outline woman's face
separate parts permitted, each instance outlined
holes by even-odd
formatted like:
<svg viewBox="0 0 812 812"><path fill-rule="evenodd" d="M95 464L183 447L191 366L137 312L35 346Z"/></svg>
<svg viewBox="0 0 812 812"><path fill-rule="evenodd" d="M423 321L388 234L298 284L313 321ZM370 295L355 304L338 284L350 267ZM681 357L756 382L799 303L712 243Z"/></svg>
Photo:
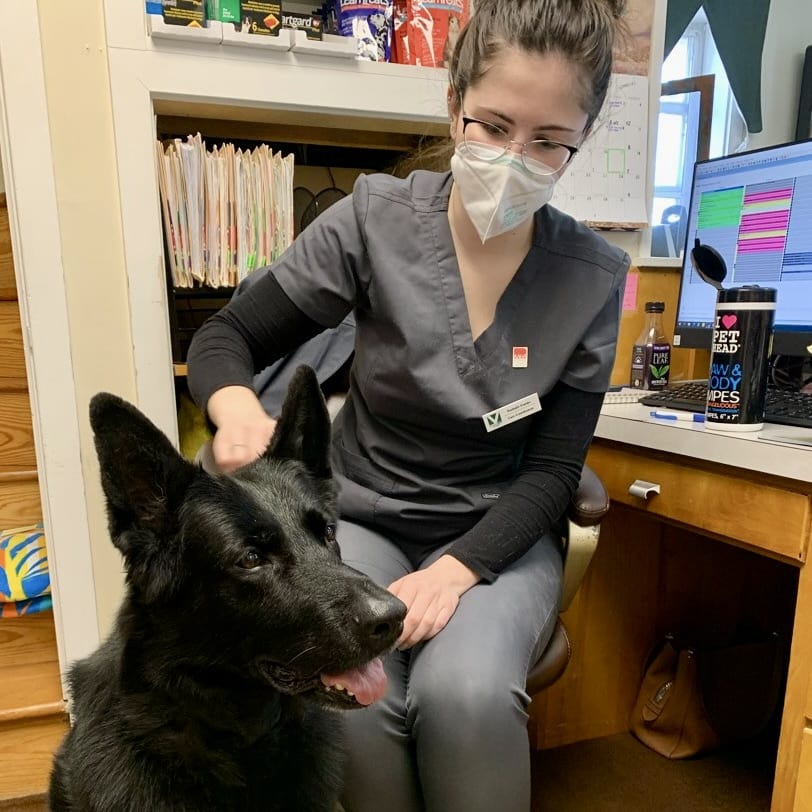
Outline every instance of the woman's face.
<svg viewBox="0 0 812 812"><path fill-rule="evenodd" d="M583 140L588 117L579 103L583 90L577 72L571 63L557 53L533 54L512 47L504 49L488 68L478 82L467 89L460 108L450 96L451 134L456 145L463 141L463 115L495 125L507 132L512 140L519 143L510 146L514 151L521 152L521 144L534 139L546 139L578 148ZM557 173L561 176L566 167Z"/></svg>

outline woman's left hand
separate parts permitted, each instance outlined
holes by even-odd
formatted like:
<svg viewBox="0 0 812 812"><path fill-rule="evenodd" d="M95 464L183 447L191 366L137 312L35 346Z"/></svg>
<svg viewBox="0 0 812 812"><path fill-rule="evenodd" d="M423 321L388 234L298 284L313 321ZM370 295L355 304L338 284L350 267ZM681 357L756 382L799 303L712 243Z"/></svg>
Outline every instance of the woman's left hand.
<svg viewBox="0 0 812 812"><path fill-rule="evenodd" d="M408 610L397 646L400 650L409 648L419 642L430 639L445 627L456 609L460 596L479 580L478 576L451 555L443 555L429 567L409 574L392 583L387 589L406 604Z"/></svg>

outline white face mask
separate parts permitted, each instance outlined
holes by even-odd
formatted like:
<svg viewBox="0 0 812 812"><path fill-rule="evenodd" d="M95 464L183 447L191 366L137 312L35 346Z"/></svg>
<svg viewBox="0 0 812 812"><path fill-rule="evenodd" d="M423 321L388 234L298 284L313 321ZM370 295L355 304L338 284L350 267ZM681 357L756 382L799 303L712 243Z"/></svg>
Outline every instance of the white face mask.
<svg viewBox="0 0 812 812"><path fill-rule="evenodd" d="M451 161L451 171L465 210L483 242L515 228L530 217L551 199L557 178L556 174L542 175L532 174L525 168L520 155L509 151L491 162L473 155L464 143L457 146ZM501 152L494 148L494 156Z"/></svg>

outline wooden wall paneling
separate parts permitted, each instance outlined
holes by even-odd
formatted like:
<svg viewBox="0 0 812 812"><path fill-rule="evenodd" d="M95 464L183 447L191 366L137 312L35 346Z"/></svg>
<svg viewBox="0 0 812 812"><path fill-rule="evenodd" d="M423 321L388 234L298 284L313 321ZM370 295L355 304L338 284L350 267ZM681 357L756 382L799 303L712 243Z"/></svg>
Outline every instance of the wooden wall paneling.
<svg viewBox="0 0 812 812"><path fill-rule="evenodd" d="M52 613L46 613L0 620L0 653L2 688L0 697L0 808L6 808L11 799L26 799L46 791L54 751L67 731L68 719L63 700Z"/></svg>
<svg viewBox="0 0 812 812"><path fill-rule="evenodd" d="M31 411L27 392L11 392L0 395L0 473L36 469L36 459L34 443Z"/></svg>
<svg viewBox="0 0 812 812"><path fill-rule="evenodd" d="M531 706L531 735L534 746L543 749L626 731L641 679L645 660L653 644L669 631L699 642L723 642L749 633L762 634L777 630L789 641L798 575L797 568L659 521L641 511L614 502L601 527L601 539L591 566L571 609L563 616L573 644L573 659L560 681L535 698Z"/></svg>
<svg viewBox="0 0 812 812"><path fill-rule="evenodd" d="M629 382L632 345L642 331L645 323L644 305L646 301L661 301L665 302L664 325L667 335L673 346L673 339L680 280L680 269L650 269L632 267L629 272L637 277L637 300L635 310L623 310L616 358L611 378L612 385L623 385ZM676 381L707 377L710 360L710 352L672 347L671 380Z"/></svg>
<svg viewBox="0 0 812 812"><path fill-rule="evenodd" d="M657 613L661 524L655 519L614 505L602 522L600 541L590 568L572 605L563 617L573 645L572 661L561 679L535 698L531 706L531 735L537 748L543 749L622 732L628 729L628 718L639 686L642 663L656 633L658 620Z"/></svg>
<svg viewBox="0 0 812 812"><path fill-rule="evenodd" d="M27 391L27 378L22 330L18 305L16 301L0 301L0 391Z"/></svg>
<svg viewBox="0 0 812 812"><path fill-rule="evenodd" d="M3 618L0 624L0 649L4 666L15 667L50 661L55 658L55 651L51 652L47 644L55 641L53 618L50 613L45 612L27 616ZM0 702L7 703L5 696L0 691Z"/></svg>
<svg viewBox="0 0 812 812"><path fill-rule="evenodd" d="M785 691L778 759L775 773L772 810L791 810L809 812L812 808L812 752L809 747L809 740L812 727L812 622L812 567L808 565L800 568L788 682Z"/></svg>
<svg viewBox="0 0 812 812"><path fill-rule="evenodd" d="M32 525L42 521L42 511L37 472L33 470L26 472L20 472L13 475L6 475L0 474L0 529L8 529Z"/></svg>
<svg viewBox="0 0 812 812"><path fill-rule="evenodd" d="M17 298L13 261L12 262L11 240L5 194L0 194L0 300L12 300Z"/></svg>
<svg viewBox="0 0 812 812"><path fill-rule="evenodd" d="M713 541L703 535L670 525L664 525L662 538L661 563L660 624L664 632L671 631L697 643L713 644L750 637L760 637L776 631L787 645L791 637L799 568L744 549Z"/></svg>
<svg viewBox="0 0 812 812"><path fill-rule="evenodd" d="M4 618L0 620L0 659L2 663L2 681L3 689L0 693L0 722L11 717L16 718L27 714L27 710L62 702L62 692L57 654L53 616L50 611L16 618Z"/></svg>
<svg viewBox="0 0 812 812"><path fill-rule="evenodd" d="M32 809L31 800L43 797L47 788L53 753L69 727L65 710L52 611L38 614L0 620L0 765L0 809ZM17 299L8 212L4 195L0 194L0 531L34 524L42 520L22 329Z"/></svg>
<svg viewBox="0 0 812 812"><path fill-rule="evenodd" d="M31 795L43 794L47 789L51 763L55 751L68 729L67 715L63 713L58 716L21 720L0 725L0 762L2 766L0 773L0 799L28 799Z"/></svg>
<svg viewBox="0 0 812 812"><path fill-rule="evenodd" d="M799 776L794 801L793 812L812 812L812 728L806 727L802 739Z"/></svg>
<svg viewBox="0 0 812 812"><path fill-rule="evenodd" d="M65 711L62 695L59 664L55 657L23 666L13 666L4 664L2 669L3 699L0 705L0 723L13 720L17 721L42 715L43 710L51 713ZM42 640L42 647L53 647L55 656L56 646L55 640ZM53 626L53 616L48 612L46 618ZM7 617L0 621L5 624ZM31 619L24 616L23 620Z"/></svg>

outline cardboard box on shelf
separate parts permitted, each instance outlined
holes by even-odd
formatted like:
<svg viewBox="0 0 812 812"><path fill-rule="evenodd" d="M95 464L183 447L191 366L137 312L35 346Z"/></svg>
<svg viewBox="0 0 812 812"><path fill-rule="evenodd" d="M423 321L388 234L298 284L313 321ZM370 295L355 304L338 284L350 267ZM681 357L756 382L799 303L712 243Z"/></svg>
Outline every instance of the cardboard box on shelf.
<svg viewBox="0 0 812 812"><path fill-rule="evenodd" d="M240 25L239 30L245 33L261 35L277 35L281 27L281 2L268 2L264 0L240 0Z"/></svg>
<svg viewBox="0 0 812 812"><path fill-rule="evenodd" d="M288 10L283 8L282 13L282 27L287 28L304 30L307 38L311 40L323 40L323 29L322 20L320 16L316 14L307 14Z"/></svg>
<svg viewBox="0 0 812 812"><path fill-rule="evenodd" d="M161 0L163 21L168 24L201 28L206 26L206 9L204 0Z"/></svg>
<svg viewBox="0 0 812 812"><path fill-rule="evenodd" d="M217 18L224 23L232 23L238 30L240 27L241 19L240 0L220 0L217 4Z"/></svg>

